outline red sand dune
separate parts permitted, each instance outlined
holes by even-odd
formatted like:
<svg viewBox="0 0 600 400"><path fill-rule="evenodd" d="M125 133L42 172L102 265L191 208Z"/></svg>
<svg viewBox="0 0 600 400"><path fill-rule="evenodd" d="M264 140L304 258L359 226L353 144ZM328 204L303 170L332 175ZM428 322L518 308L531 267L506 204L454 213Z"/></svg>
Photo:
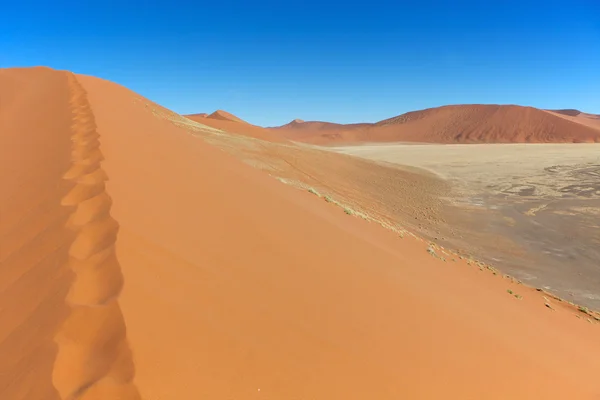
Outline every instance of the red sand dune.
<svg viewBox="0 0 600 400"><path fill-rule="evenodd" d="M218 110L207 116L207 118L214 119L218 120L231 121L242 123L246 123L246 122L234 115L225 111L221 110Z"/></svg>
<svg viewBox="0 0 600 400"><path fill-rule="evenodd" d="M578 110L546 110L550 113L556 115L560 117L589 127L600 131L600 115L594 114L584 113Z"/></svg>
<svg viewBox="0 0 600 400"><path fill-rule="evenodd" d="M530 107L506 105L456 105L427 109L408 113L372 124L357 124L345 125L317 122L293 123L270 129L291 140L321 144L363 142L403 142L460 143L531 143L560 142L600 142L600 131L594 126L580 119L576 120L564 115L559 115Z"/></svg>
<svg viewBox="0 0 600 400"><path fill-rule="evenodd" d="M551 112L565 115L570 116L576 116L582 113L581 111L574 109L562 109L558 110L545 110Z"/></svg>
<svg viewBox="0 0 600 400"><path fill-rule="evenodd" d="M219 110L209 115L205 114L197 114L185 115L185 117L199 123L228 132L274 142L283 142L287 140L276 133L255 125L252 125L229 113L221 110Z"/></svg>
<svg viewBox="0 0 600 400"><path fill-rule="evenodd" d="M45 69L0 70L3 106L0 110L0 240L0 313L0 399L297 399L597 399L600 394L600 346L598 325L573 317L573 310L557 302L551 312L538 292L466 265L463 261L445 263L427 254L425 244L345 214L339 207L283 184L206 143L170 120L157 116L129 90L101 79ZM508 287L524 296L521 301L506 293Z"/></svg>
<svg viewBox="0 0 600 400"><path fill-rule="evenodd" d="M198 113L194 114L187 115L185 116L191 119L194 119L199 121L202 120L208 116L208 114L206 113Z"/></svg>

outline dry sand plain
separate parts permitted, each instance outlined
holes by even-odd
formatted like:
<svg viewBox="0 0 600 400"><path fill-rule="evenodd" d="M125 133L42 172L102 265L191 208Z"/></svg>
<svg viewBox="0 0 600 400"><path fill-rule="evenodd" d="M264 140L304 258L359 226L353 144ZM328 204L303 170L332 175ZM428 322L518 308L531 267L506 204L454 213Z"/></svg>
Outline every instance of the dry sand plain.
<svg viewBox="0 0 600 400"><path fill-rule="evenodd" d="M570 300L600 310L600 144L483 144L461 145L370 144L357 146L331 147L333 151L387 163L422 168L437 175L451 185L444 197L452 204L452 211L444 213L445 222L452 228L442 240L442 232L434 239L472 252L534 286L544 287Z"/></svg>

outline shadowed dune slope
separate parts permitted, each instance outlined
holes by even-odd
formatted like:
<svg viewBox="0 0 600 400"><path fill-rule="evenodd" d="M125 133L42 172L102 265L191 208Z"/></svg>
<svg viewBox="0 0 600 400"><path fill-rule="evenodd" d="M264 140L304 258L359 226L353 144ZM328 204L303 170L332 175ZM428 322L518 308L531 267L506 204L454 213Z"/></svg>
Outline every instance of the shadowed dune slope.
<svg viewBox="0 0 600 400"><path fill-rule="evenodd" d="M136 362L136 381L144 398L312 398L316 399L479 398L591 398L600 393L599 384L594 378L599 365L598 328L564 313L550 313L534 304L507 295L502 280L484 280L474 271L451 267L428 255L420 241L405 239L352 216L308 193L292 189L245 165L131 101L131 92L117 85L90 77L80 77L94 111L106 159L102 166L111 178L106 187L114 202L112 211L121 228L117 244L117 255L125 277L125 287L120 300Z"/></svg>
<svg viewBox="0 0 600 400"><path fill-rule="evenodd" d="M61 205L61 199L71 187L61 176L70 168L71 135L70 130L71 117L66 75L46 68L0 70L0 351L0 399L58 399L58 394L52 386L52 371L57 349L52 337L69 311L64 302L72 277L67 265L68 247L73 235L64 227L71 211Z"/></svg>
<svg viewBox="0 0 600 400"><path fill-rule="evenodd" d="M344 125L312 122L288 124L278 128L271 128L291 140L320 144L363 142L404 142L457 143L495 143L600 142L600 132L585 122L562 114L559 115L530 107L507 105L452 105L411 112L372 124L364 124Z"/></svg>
<svg viewBox="0 0 600 400"><path fill-rule="evenodd" d="M0 399L139 399L133 383L133 364L125 337L125 326L117 301L123 281L114 252L114 244L119 225L109 214L111 200L104 190L106 175L100 167L103 158L92 115L84 93L73 74L42 68L0 70L0 92L3 98L0 119L0 275Z"/></svg>
<svg viewBox="0 0 600 400"><path fill-rule="evenodd" d="M600 394L598 325L578 318L555 302L555 312L545 308L536 291L515 284L511 287L525 295L519 300L505 292L509 282L458 261L446 263L427 254L425 243L398 235L350 215L311 194L288 187L206 143L128 89L100 79L44 69L0 71L3 107L0 111L0 207L0 275L0 398L5 399L292 399L413 399L596 399Z"/></svg>

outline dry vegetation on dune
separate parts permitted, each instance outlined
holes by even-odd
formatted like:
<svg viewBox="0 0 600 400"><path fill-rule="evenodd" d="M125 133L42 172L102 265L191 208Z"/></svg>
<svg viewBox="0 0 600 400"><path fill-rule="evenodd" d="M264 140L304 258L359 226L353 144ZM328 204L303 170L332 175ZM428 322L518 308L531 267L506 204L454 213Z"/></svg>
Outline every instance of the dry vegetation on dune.
<svg viewBox="0 0 600 400"><path fill-rule="evenodd" d="M390 399L407 398L434 399L595 399L600 393L597 373L600 366L599 327L588 310L577 310L438 247L387 229L360 217L360 211L315 184L314 194L285 185L233 156L236 146L277 146L268 157L288 163L289 170L321 179L317 169L330 159L289 144L274 144L248 136L240 136L181 117L116 84L96 78L46 69L0 70L3 106L0 110L0 207L0 263L0 398L13 400L46 399L54 400L199 398L218 399ZM416 185L414 172L397 170L379 178L388 183L390 199L403 182L426 203L432 193ZM346 174L358 174L362 165L337 154ZM336 184L341 192L361 196L341 173ZM372 170L360 176L366 186L381 170Z"/></svg>
<svg viewBox="0 0 600 400"><path fill-rule="evenodd" d="M582 117L567 119L553 113L534 108L510 105L454 105L411 112L372 124L359 124L345 125L317 122L291 123L272 130L291 140L319 144L371 142L417 142L440 143L560 143L600 142L600 125L596 126ZM573 113L564 112L568 115Z"/></svg>

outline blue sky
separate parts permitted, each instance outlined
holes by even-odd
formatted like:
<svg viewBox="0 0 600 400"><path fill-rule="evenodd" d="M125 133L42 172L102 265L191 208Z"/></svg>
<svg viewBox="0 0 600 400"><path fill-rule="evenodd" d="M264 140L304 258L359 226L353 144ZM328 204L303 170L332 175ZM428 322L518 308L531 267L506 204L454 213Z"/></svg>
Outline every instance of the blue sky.
<svg viewBox="0 0 600 400"><path fill-rule="evenodd" d="M113 80L179 113L209 112L223 108L252 123L265 126L281 125L295 118L341 122L373 122L413 110L448 104L483 103L532 105L541 108L573 108L600 114L600 0L542 1L432 1L388 2L278 1L146 2L132 1L75 2L25 1L4 5L0 17L0 67L44 65Z"/></svg>

